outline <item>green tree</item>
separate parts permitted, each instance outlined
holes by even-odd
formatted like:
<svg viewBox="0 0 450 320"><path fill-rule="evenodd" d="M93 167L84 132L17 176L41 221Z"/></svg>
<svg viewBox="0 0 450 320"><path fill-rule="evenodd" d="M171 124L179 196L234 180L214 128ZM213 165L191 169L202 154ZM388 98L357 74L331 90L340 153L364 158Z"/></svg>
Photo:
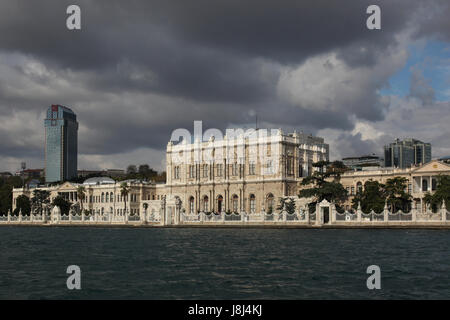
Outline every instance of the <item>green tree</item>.
<svg viewBox="0 0 450 320"><path fill-rule="evenodd" d="M22 215L29 215L31 211L31 205L30 200L27 196L23 195L21 195L16 198L16 208L13 213L14 215L18 215L21 210Z"/></svg>
<svg viewBox="0 0 450 320"><path fill-rule="evenodd" d="M126 214L127 210L127 198L130 191L130 187L125 182L121 184L120 189L120 193L123 198L124 198L125 212Z"/></svg>
<svg viewBox="0 0 450 320"><path fill-rule="evenodd" d="M77 196L80 201L81 211L83 211L83 204L86 197L86 190L84 186L78 186L77 191Z"/></svg>
<svg viewBox="0 0 450 320"><path fill-rule="evenodd" d="M137 170L136 165L130 165L128 166L126 171L127 175L134 174L138 173L137 172Z"/></svg>
<svg viewBox="0 0 450 320"><path fill-rule="evenodd" d="M31 199L32 208L37 210L38 214L42 214L44 206L49 204L50 202L50 192L45 190L41 190L35 189L33 192L33 196Z"/></svg>
<svg viewBox="0 0 450 320"><path fill-rule="evenodd" d="M401 210L405 212L409 211L411 207L412 196L406 192L407 186L407 178L403 177L395 177L387 180L384 188L387 201L388 205L391 209L392 212L397 212L395 211Z"/></svg>
<svg viewBox="0 0 450 320"><path fill-rule="evenodd" d="M425 203L429 204L435 213L442 205L443 201L445 201L446 208L450 208L450 175L441 175L437 177L437 183L435 192L432 195L429 191L425 194L424 199Z"/></svg>
<svg viewBox="0 0 450 320"><path fill-rule="evenodd" d="M52 203L52 205L57 206L60 208L61 212L61 214L67 215L69 212L71 206L71 202L70 202L66 200L61 196L56 196L58 197L55 197Z"/></svg>
<svg viewBox="0 0 450 320"><path fill-rule="evenodd" d="M293 199L288 199L290 200L286 200L285 203L286 210L288 214L294 214L295 212L296 207L295 202L295 200Z"/></svg>
<svg viewBox="0 0 450 320"><path fill-rule="evenodd" d="M20 177L18 176L10 176L12 177L4 178L0 178L0 213L6 214L8 211L12 210L12 206L13 188L20 188L22 185L22 181Z"/></svg>
<svg viewBox="0 0 450 320"><path fill-rule="evenodd" d="M139 177L142 179L150 180L151 179L158 175L157 171L153 170L148 164L143 164L139 166L138 171Z"/></svg>
<svg viewBox="0 0 450 320"><path fill-rule="evenodd" d="M338 205L347 199L347 192L340 182L339 183L341 174L348 170L346 166L340 161L331 162L327 161L320 161L312 164L316 170L312 175L304 178L301 184L305 186L311 185L311 187L300 190L299 197L304 198L308 198L312 197L314 200L309 205L311 210L317 203L325 199L330 202L333 202Z"/></svg>
<svg viewBox="0 0 450 320"><path fill-rule="evenodd" d="M280 197L279 202L279 204L276 209L280 211L281 213L285 207L286 199L286 197Z"/></svg>
<svg viewBox="0 0 450 320"><path fill-rule="evenodd" d="M281 197L280 200L279 205L276 210L280 210L280 213L285 209L287 213L291 214L295 213L296 206L295 204L295 200L291 198L287 197Z"/></svg>
<svg viewBox="0 0 450 320"><path fill-rule="evenodd" d="M359 203L361 203L361 207L362 211L367 213L372 210L377 213L381 213L383 211L386 197L384 189L385 186L377 181L368 181L364 184L364 188L362 191L358 191L354 198L352 200L352 208L357 209Z"/></svg>

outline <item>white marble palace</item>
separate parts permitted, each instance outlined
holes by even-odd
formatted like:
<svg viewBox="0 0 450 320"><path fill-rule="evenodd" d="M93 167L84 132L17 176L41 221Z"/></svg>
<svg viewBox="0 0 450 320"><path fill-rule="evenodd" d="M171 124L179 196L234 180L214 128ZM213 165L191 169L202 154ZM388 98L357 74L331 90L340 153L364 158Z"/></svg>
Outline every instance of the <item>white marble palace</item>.
<svg viewBox="0 0 450 320"><path fill-rule="evenodd" d="M213 220L218 221L241 221L263 215L262 222L267 216L278 212L276 208L281 197L290 197L296 201L298 220L309 220L309 214L304 211L306 200L297 198L303 178L313 173L312 163L329 159L329 147L322 138L295 132L286 135L279 129L276 134L268 136L243 136L236 140L225 136L223 140L195 141L168 142L166 156L167 180L165 184L132 180L116 182L112 179L103 177L87 179L83 184L85 191L85 196L82 205L77 193L79 184L66 182L56 186L38 188L50 192L50 201L60 195L71 202L80 204L83 208L81 220L88 216L96 221L122 222L131 219L167 224L173 224ZM352 198L367 180L377 180L383 183L388 179L398 175L408 179L408 192L414 197L414 210L427 211L423 201L424 194L435 190L437 176L441 174L450 175L450 165L436 160L421 166L404 169L382 168L375 170L346 172L341 178L341 182L350 195L348 202L343 205L348 210ZM17 197L23 194L31 198L34 189L15 188L13 192L13 210L15 209ZM120 185L124 182L130 187L127 197L122 196ZM339 220L334 213L334 218L328 219L323 218L322 222ZM57 218L73 221L74 216ZM285 221L289 221L289 217L284 217Z"/></svg>

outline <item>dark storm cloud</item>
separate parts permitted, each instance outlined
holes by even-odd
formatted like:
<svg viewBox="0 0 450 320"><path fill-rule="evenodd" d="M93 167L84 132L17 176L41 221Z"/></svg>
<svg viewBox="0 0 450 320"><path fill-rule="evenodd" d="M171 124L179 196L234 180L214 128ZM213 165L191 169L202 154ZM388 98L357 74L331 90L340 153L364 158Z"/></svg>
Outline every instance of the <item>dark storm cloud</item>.
<svg viewBox="0 0 450 320"><path fill-rule="evenodd" d="M373 63L373 55L394 41L395 34L406 24L415 4L410 1L379 1L383 8L383 31L371 32L365 28L365 8L374 1L352 1L351 5L336 1L244 1L192 1L79 1L82 11L82 32L70 32L65 27L65 9L72 1L42 1L38 2L20 1L2 4L0 27L2 37L1 48L36 55L48 63L58 64L65 68L93 70L107 74L126 58L139 68L150 70L158 80L145 86L128 79L108 77L112 84L142 90L150 90L202 100L248 101L261 99L271 94L270 86L276 79L276 73L266 82L262 81L255 59L259 58L282 64L298 64L311 55L335 49L341 51L341 56L350 64ZM363 53L358 51L362 45L370 48Z"/></svg>
<svg viewBox="0 0 450 320"><path fill-rule="evenodd" d="M427 3L426 9L422 10L421 23L419 24L415 34L418 38L419 37L434 35L439 39L445 41L450 41L450 6L448 0L437 0L432 2Z"/></svg>
<svg viewBox="0 0 450 320"><path fill-rule="evenodd" d="M326 0L310 1L240 1L236 0L222 1L197 0L187 1L109 1L78 1L83 13L83 32L72 33L65 29L65 9L73 1L16 1L2 4L2 18L0 24L3 31L11 31L2 35L2 47L39 54L75 67L97 67L117 62L124 55L145 62L152 60L152 50L174 41L182 47L189 44L205 48L214 48L220 51L244 54L248 57L261 57L284 63L298 63L308 56L359 42L368 44L375 43L381 48L393 40L394 34L408 23L408 19L421 2L417 1L380 1L358 0L342 2ZM365 10L371 4L379 4L383 10L383 30L373 33L365 28L366 15Z"/></svg>
<svg viewBox="0 0 450 320"><path fill-rule="evenodd" d="M441 9L432 11L423 24L418 23L430 5L418 0L386 1L359 0L349 1L318 0L314 1L211 1L201 0L179 1L126 1L112 0L75 2L82 8L82 31L67 31L65 9L74 1L18 1L0 2L0 115L8 119L27 112L42 121L43 111L49 104L58 103L74 108L80 122L80 152L89 155L102 155L129 152L141 147L164 149L172 130L181 127L191 129L193 120L204 120L204 128L212 127L224 129L229 125L254 123L254 113L268 126L300 128L313 132L325 128L351 130L354 125L354 117L369 120L382 120L387 104L377 92L402 63L403 56L395 57L398 35L410 28L417 26L416 37L434 35L449 22L443 15L450 6L441 0L434 1ZM309 105L302 96L316 97L307 90L292 99L280 97L280 78L305 64L311 63L310 59L333 53L336 57L338 65L322 76L334 80L317 91L327 97L327 103ZM382 9L382 30L370 31L366 28L366 7L371 4L379 4ZM0 142L3 155L19 156L21 148L41 149L39 141L19 144L12 137L10 142ZM312 67L288 80L309 79L317 67L328 62L320 60ZM6 123L9 132L15 132L17 137L26 135L20 131L21 121ZM382 62L383 57L397 61L391 65ZM348 73L352 76L344 84L340 77ZM289 88L290 92L297 90L294 84ZM340 89L329 94L333 87ZM321 87L312 81L311 86Z"/></svg>

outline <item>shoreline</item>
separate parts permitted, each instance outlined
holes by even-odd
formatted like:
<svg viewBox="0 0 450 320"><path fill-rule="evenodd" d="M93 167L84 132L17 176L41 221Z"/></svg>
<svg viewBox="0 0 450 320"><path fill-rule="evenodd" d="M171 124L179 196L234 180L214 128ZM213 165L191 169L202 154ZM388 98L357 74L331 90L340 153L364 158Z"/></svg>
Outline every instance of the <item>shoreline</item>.
<svg viewBox="0 0 450 320"><path fill-rule="evenodd" d="M101 224L97 223L89 224L81 224L73 223L69 224L35 223L25 223L12 223L4 224L0 223L0 227L64 227L113 228L144 228L151 229L172 228L170 229L181 228L198 228L221 229L295 229L379 229L417 229L440 230L450 230L450 223L440 224L420 224L420 223L412 225L406 224L375 224L369 225L365 224L345 225L306 225L298 224L294 225L290 224L212 224L190 224L168 225L136 224Z"/></svg>

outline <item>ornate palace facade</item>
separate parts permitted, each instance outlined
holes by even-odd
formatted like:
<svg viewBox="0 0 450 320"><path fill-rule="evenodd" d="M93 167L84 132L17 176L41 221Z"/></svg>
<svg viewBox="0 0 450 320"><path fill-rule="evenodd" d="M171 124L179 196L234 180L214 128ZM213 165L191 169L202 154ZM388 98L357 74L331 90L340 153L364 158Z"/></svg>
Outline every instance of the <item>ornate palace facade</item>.
<svg viewBox="0 0 450 320"><path fill-rule="evenodd" d="M98 214L123 215L126 209L129 214L141 214L144 208L156 208L163 199L179 199L186 214L195 214L199 212L238 212L257 213L275 210L280 197L296 196L302 187L301 182L304 177L313 174L312 163L329 158L329 147L322 138L296 133L284 134L280 129L275 134L268 136L251 135L231 138L226 136L221 140L200 141L175 143L170 141L167 146L166 160L167 184L127 180L130 190L127 198L121 195L121 185L123 181L116 182L111 179L103 177L87 179L83 184L86 194L82 208ZM408 181L408 192L412 195L417 208L424 208L423 198L426 192L435 191L437 178L441 174L450 175L450 164L435 160L425 165L406 169L380 168L376 170L358 171L350 171L341 176L341 182L351 196L345 205L349 208L353 196L369 180L376 180L384 184L387 179L397 176L405 177ZM38 187L50 191L50 201L60 194L72 203L79 202L77 189L81 185L67 182L60 185L49 187ZM24 194L31 198L33 189L15 188L13 192L13 211L16 206L16 200L19 195Z"/></svg>

